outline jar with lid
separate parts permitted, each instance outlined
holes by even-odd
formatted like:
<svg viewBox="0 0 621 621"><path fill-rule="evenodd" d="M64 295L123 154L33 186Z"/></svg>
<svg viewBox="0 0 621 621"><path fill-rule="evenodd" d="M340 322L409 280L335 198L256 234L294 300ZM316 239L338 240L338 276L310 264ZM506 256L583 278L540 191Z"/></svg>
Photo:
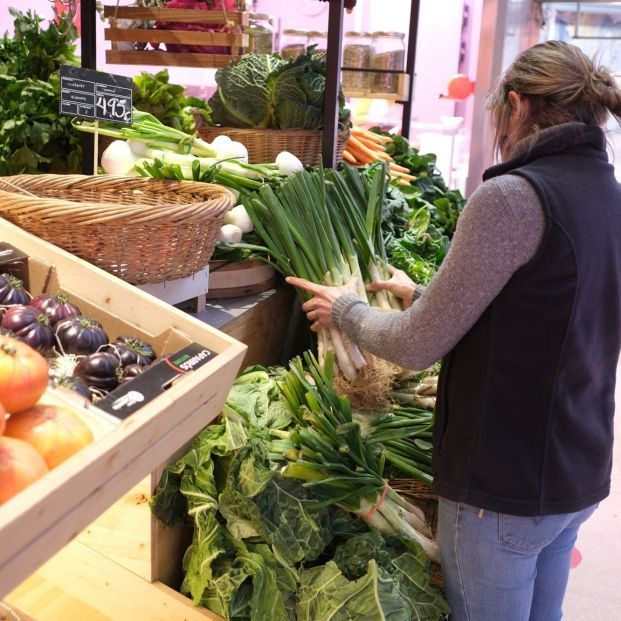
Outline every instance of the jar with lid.
<svg viewBox="0 0 621 621"><path fill-rule="evenodd" d="M370 68L383 71L372 74L371 87L371 92L376 93L397 93L399 89L399 73L403 72L405 67L405 54L404 33L376 31L372 34L373 40L374 53L371 59Z"/></svg>
<svg viewBox="0 0 621 621"><path fill-rule="evenodd" d="M345 33L345 44L343 50L343 60L342 83L343 88L350 93L365 93L369 91L371 73L365 71L353 71L350 69L369 69L373 53L372 38L370 33L350 31Z"/></svg>
<svg viewBox="0 0 621 621"><path fill-rule="evenodd" d="M250 13L248 25L244 29L244 33L248 34L249 39L248 46L249 53L270 54L274 51L274 25L275 21L273 17L266 14L256 13Z"/></svg>
<svg viewBox="0 0 621 621"><path fill-rule="evenodd" d="M318 54L326 54L327 50L327 32L317 31L309 31L308 36L308 46L315 46L313 53Z"/></svg>
<svg viewBox="0 0 621 621"><path fill-rule="evenodd" d="M308 44L309 33L305 30L293 29L283 29L283 39L280 51L281 56L286 60L294 59L305 52Z"/></svg>

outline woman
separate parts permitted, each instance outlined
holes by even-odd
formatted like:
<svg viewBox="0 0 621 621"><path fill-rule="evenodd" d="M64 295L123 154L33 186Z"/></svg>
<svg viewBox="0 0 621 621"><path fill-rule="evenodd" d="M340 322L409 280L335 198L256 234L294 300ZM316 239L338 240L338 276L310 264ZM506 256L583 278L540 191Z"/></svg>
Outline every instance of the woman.
<svg viewBox="0 0 621 621"><path fill-rule="evenodd" d="M322 287L292 277L288 281L315 294L304 306L314 329L335 325L366 351L413 369L422 369L444 356L439 388L434 436L434 486L440 498L438 526L446 593L455 621L555 621L561 618L571 553L579 527L609 493L612 452L615 374L621 346L621 188L607 159L603 127L610 112L621 121L621 93L607 69L597 68L577 47L556 40L531 47L517 58L488 102L502 163L489 169L461 216L451 249L438 273L417 301L411 302L421 291L401 272L393 270L391 279L375 287L392 290L411 307L399 314L372 310L353 295L354 287Z"/></svg>

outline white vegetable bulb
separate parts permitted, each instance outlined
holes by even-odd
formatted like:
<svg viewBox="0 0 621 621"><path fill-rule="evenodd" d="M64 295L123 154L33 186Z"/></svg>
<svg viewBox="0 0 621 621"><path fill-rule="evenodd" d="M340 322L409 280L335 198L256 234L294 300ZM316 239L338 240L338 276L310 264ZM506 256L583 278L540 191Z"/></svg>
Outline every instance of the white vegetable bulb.
<svg viewBox="0 0 621 621"><path fill-rule="evenodd" d="M241 242L243 233L241 229L237 226L233 224L224 224L220 230L219 237L219 241L230 243L237 243Z"/></svg>
<svg viewBox="0 0 621 621"><path fill-rule="evenodd" d="M255 229L252 221L243 205L237 205L227 212L224 217L224 224L231 224L235 225L241 229L243 233L250 233Z"/></svg>
<svg viewBox="0 0 621 621"><path fill-rule="evenodd" d="M283 151L278 154L274 162L278 165L279 172L282 174L291 175L304 169L302 162L293 154L287 151Z"/></svg>
<svg viewBox="0 0 621 621"><path fill-rule="evenodd" d="M245 163L248 163L248 152L245 146L241 143L237 141L231 141L227 143L226 142L216 145L212 142L212 146L215 146L217 152L217 158L224 159L234 158Z"/></svg>
<svg viewBox="0 0 621 621"><path fill-rule="evenodd" d="M215 137L211 144L212 147L216 147L222 145L232 142L232 139L228 136L224 134L221 134Z"/></svg>
<svg viewBox="0 0 621 621"><path fill-rule="evenodd" d="M115 140L104 150L101 156L101 166L107 174L116 175L127 175L134 167L136 158L125 140Z"/></svg>
<svg viewBox="0 0 621 621"><path fill-rule="evenodd" d="M129 139L131 140L127 140L127 144L131 150L133 154L137 157L147 157L148 152L149 148L148 144L142 141L137 140L133 140Z"/></svg>

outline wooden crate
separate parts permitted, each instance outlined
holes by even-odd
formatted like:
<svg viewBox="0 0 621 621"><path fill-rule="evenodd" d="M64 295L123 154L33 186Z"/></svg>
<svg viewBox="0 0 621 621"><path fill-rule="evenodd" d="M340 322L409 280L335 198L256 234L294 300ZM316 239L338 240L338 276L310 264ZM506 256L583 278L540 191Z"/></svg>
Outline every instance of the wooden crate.
<svg viewBox="0 0 621 621"><path fill-rule="evenodd" d="M108 5L104 7L104 17L108 19L109 26L105 31L105 39L111 41L111 49L106 51L106 62L110 64L123 64L217 68L224 67L248 51L249 36L243 32L249 24L249 14L245 12L230 12L188 9L154 8ZM121 26L126 20L139 21L160 21L202 24L233 24L234 33L158 29ZM231 49L231 54L216 54L154 50L133 50L135 43L198 45L226 47Z"/></svg>
<svg viewBox="0 0 621 621"><path fill-rule="evenodd" d="M195 342L217 353L213 359L183 378L92 444L0 507L0 598L15 587L134 486L165 463L219 413L240 366L246 350L245 345L126 283L5 221L0 218L0 237L30 256L29 265L30 290L35 294L50 290L64 292L81 307L84 313L100 320L112 335L130 334L146 339L155 345L158 354Z"/></svg>

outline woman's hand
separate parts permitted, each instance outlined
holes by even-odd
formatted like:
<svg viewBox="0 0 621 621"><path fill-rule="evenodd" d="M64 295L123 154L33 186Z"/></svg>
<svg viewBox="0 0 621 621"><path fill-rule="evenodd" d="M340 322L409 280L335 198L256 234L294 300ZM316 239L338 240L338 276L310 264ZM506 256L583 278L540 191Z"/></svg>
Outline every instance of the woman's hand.
<svg viewBox="0 0 621 621"><path fill-rule="evenodd" d="M416 285L405 272L388 265L388 270L391 276L389 280L375 282L366 286L367 291L374 292L382 290L390 291L396 297L402 301L404 308L409 308L412 304Z"/></svg>
<svg viewBox="0 0 621 621"><path fill-rule="evenodd" d="M316 284L304 279L295 277L286 277L286 282L294 286L305 290L313 294L313 297L307 301L302 305L302 309L306 312L308 318L312 323L310 329L316 332L323 328L328 328L333 327L331 315L333 302L340 296L351 293L356 293L358 280L355 276L347 284L340 286L325 286Z"/></svg>

